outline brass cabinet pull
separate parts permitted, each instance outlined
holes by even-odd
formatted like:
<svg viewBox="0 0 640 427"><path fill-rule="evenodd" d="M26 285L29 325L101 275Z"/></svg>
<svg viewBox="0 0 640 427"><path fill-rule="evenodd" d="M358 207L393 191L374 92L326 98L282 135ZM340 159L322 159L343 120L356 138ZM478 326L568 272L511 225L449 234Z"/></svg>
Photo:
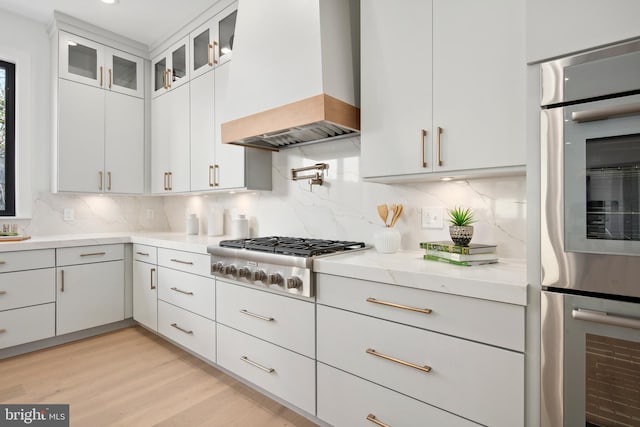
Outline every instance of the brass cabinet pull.
<svg viewBox="0 0 640 427"><path fill-rule="evenodd" d="M107 172L107 190L110 191L111 191L111 172Z"/></svg>
<svg viewBox="0 0 640 427"><path fill-rule="evenodd" d="M368 414L366 418L366 420L367 420L381 427L391 427L389 425L378 420L374 414Z"/></svg>
<svg viewBox="0 0 640 427"><path fill-rule="evenodd" d="M166 68L163 72L163 86L161 86L165 89L167 89L167 75Z"/></svg>
<svg viewBox="0 0 640 427"><path fill-rule="evenodd" d="M216 58L216 51L218 46L218 42L217 41L213 41L213 48L214 46L213 53L213 65L218 64L218 60ZM218 55L219 57L219 54Z"/></svg>
<svg viewBox="0 0 640 427"><path fill-rule="evenodd" d="M99 191L102 191L103 189L103 172L101 171L98 172L99 178Z"/></svg>
<svg viewBox="0 0 640 427"><path fill-rule="evenodd" d="M8 294L6 293L8 292L4 290L0 290L0 295Z"/></svg>
<svg viewBox="0 0 640 427"><path fill-rule="evenodd" d="M214 45L213 43L209 43L208 45L207 54L208 60L207 62L209 66L213 66L214 65L212 57L213 55L213 51Z"/></svg>
<svg viewBox="0 0 640 427"><path fill-rule="evenodd" d="M214 187L215 184L214 179L215 181L215 177L212 173L214 170L214 165L209 165L208 182L209 187ZM213 178L212 180L212 176L214 176Z"/></svg>
<svg viewBox="0 0 640 427"><path fill-rule="evenodd" d="M167 69L167 89L171 88L172 79L173 77L172 71L171 69Z"/></svg>
<svg viewBox="0 0 640 427"><path fill-rule="evenodd" d="M163 181L163 188L166 192L168 189L167 181L168 179L168 173L166 172L164 172Z"/></svg>
<svg viewBox="0 0 640 427"><path fill-rule="evenodd" d="M102 256L106 255L106 252L96 252L92 253L88 253L80 254L80 257L100 256Z"/></svg>
<svg viewBox="0 0 640 427"><path fill-rule="evenodd" d="M194 295L194 293L189 291L185 291L180 289L176 287L172 287L171 290L187 295Z"/></svg>
<svg viewBox="0 0 640 427"><path fill-rule="evenodd" d="M6 261L2 260L0 260L0 265L2 265L6 264Z"/></svg>
<svg viewBox="0 0 640 427"><path fill-rule="evenodd" d="M100 71L100 85L102 88L103 84L103 66L101 66L99 67Z"/></svg>
<svg viewBox="0 0 640 427"><path fill-rule="evenodd" d="M431 367L426 365L422 366L418 365L389 356L378 352L374 349L370 348L366 350L366 353L392 362L400 364L404 366L410 367L427 373L431 371Z"/></svg>
<svg viewBox="0 0 640 427"><path fill-rule="evenodd" d="M421 313L426 314L432 314L432 309L425 308L421 308L413 307L395 303L378 300L370 297L365 300L368 302L387 306L402 309Z"/></svg>
<svg viewBox="0 0 640 427"><path fill-rule="evenodd" d="M421 129L421 151L422 167L425 168L427 167L427 163L425 155L426 146L425 148L426 142L427 130L423 129Z"/></svg>
<svg viewBox="0 0 640 427"><path fill-rule="evenodd" d="M144 256L148 256L151 254L139 251L137 251L136 254L139 255Z"/></svg>
<svg viewBox="0 0 640 427"><path fill-rule="evenodd" d="M108 86L110 90L112 87L112 70L113 69L109 68L108 73L109 77L109 81Z"/></svg>
<svg viewBox="0 0 640 427"><path fill-rule="evenodd" d="M246 356L241 356L240 359L249 364L268 373L272 373L275 372L275 369L266 367L258 363L251 360Z"/></svg>
<svg viewBox="0 0 640 427"><path fill-rule="evenodd" d="M150 288L151 290L156 289L156 286L154 286L153 281L153 277L154 273L156 270L156 268L151 268L150 271Z"/></svg>
<svg viewBox="0 0 640 427"><path fill-rule="evenodd" d="M5 333L7 330L4 328L0 328L0 333Z"/></svg>
<svg viewBox="0 0 640 427"><path fill-rule="evenodd" d="M61 270L61 291L63 294L64 290L64 283L65 281L64 270Z"/></svg>
<svg viewBox="0 0 640 427"><path fill-rule="evenodd" d="M216 187L220 185L219 180L219 169L220 171L219 165L215 164L214 167L214 186Z"/></svg>
<svg viewBox="0 0 640 427"><path fill-rule="evenodd" d="M438 166L442 166L443 164L441 156L441 137L443 129L441 127L437 127L437 152Z"/></svg>
<svg viewBox="0 0 640 427"><path fill-rule="evenodd" d="M176 259L170 259L170 261L182 264L191 265L195 264L194 263L190 261L184 261Z"/></svg>
<svg viewBox="0 0 640 427"><path fill-rule="evenodd" d="M173 323L169 326L171 326L185 333L186 334L193 335L193 331L191 330L187 330L177 325L177 323Z"/></svg>
<svg viewBox="0 0 640 427"><path fill-rule="evenodd" d="M172 189L172 172L167 172L168 178L168 183L167 190L171 191Z"/></svg>
<svg viewBox="0 0 640 427"><path fill-rule="evenodd" d="M250 312L245 309L241 309L240 312L248 316L249 316L270 322L276 320L272 317L264 316Z"/></svg>

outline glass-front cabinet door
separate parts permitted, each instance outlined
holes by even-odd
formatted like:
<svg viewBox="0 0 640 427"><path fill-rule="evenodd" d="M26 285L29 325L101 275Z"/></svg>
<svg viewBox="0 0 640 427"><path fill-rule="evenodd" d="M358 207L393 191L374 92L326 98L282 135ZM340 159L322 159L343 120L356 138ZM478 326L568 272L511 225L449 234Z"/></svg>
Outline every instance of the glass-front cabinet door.
<svg viewBox="0 0 640 427"><path fill-rule="evenodd" d="M191 62L191 76L192 78L206 72L231 59L233 48L237 10L237 4L233 4L222 11L213 18L195 30L190 33L190 43L192 55Z"/></svg>
<svg viewBox="0 0 640 427"><path fill-rule="evenodd" d="M153 86L153 96L159 95L167 91L180 86L189 80L189 37L185 37L157 57L152 62Z"/></svg>
<svg viewBox="0 0 640 427"><path fill-rule="evenodd" d="M108 49L105 55L106 60L105 65L107 71L106 76L106 88L111 90L117 92L141 98L144 98L144 85L143 80L144 70L143 59L118 50Z"/></svg>
<svg viewBox="0 0 640 427"><path fill-rule="evenodd" d="M98 87L103 87L105 80L104 57L104 46L96 42L68 33L59 31L59 77Z"/></svg>

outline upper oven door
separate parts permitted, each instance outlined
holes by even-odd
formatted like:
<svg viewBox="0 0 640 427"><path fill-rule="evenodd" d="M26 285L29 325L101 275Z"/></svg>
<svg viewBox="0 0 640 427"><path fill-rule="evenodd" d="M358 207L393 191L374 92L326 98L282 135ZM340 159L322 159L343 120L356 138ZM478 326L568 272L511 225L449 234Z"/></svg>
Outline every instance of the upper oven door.
<svg viewBox="0 0 640 427"><path fill-rule="evenodd" d="M576 252L640 256L640 95L624 97L573 105L563 108L564 134L563 148L564 174L564 227L565 251Z"/></svg>

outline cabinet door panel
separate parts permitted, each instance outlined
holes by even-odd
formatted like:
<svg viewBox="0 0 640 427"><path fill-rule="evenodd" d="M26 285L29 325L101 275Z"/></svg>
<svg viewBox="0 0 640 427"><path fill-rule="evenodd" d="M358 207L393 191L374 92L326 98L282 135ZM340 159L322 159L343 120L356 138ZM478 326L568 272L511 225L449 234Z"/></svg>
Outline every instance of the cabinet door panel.
<svg viewBox="0 0 640 427"><path fill-rule="evenodd" d="M526 98L525 93L526 70L525 53L523 48L525 41L524 0L489 0L481 2L470 0L434 0L433 45L433 126L443 128L441 140L441 154L442 166L434 165L434 171L459 170L520 165L525 165L525 146L524 139ZM434 156L438 159L437 146Z"/></svg>
<svg viewBox="0 0 640 427"><path fill-rule="evenodd" d="M172 90L164 96L167 97L165 106L168 110L169 115L166 119L169 121L168 128L168 157L170 177L170 187L172 192L182 192L189 191L190 183L190 176L189 172L190 160L190 138L189 85L183 85L178 88Z"/></svg>
<svg viewBox="0 0 640 427"><path fill-rule="evenodd" d="M152 100L151 109L152 120L151 127L151 192L158 194L167 192L167 179L166 175L169 170L169 140L170 118L169 104L171 99L164 94L162 96L158 96Z"/></svg>
<svg viewBox="0 0 640 427"><path fill-rule="evenodd" d="M106 92L105 138L105 191L109 192L142 194L144 190L144 99L138 98L113 92Z"/></svg>
<svg viewBox="0 0 640 427"><path fill-rule="evenodd" d="M59 78L58 132L57 163L58 191L85 192L100 192L104 187L104 116L105 112L104 101L105 91L99 88L65 80Z"/></svg>
<svg viewBox="0 0 640 427"><path fill-rule="evenodd" d="M432 125L432 6L430 0L402 0L398 1L379 1L361 2L361 78L362 96L361 143L361 174L365 177L422 173L432 170L431 152L433 137L430 133ZM422 129L429 132L422 143Z"/></svg>
<svg viewBox="0 0 640 427"><path fill-rule="evenodd" d="M210 72L190 80L190 118L191 140L190 160L191 190L198 191L214 189L214 153L216 142L214 102L215 72Z"/></svg>
<svg viewBox="0 0 640 427"><path fill-rule="evenodd" d="M60 31L59 36L59 77L67 79L97 87L104 87L105 80L104 57L104 47L100 44L78 36Z"/></svg>
<svg viewBox="0 0 640 427"><path fill-rule="evenodd" d="M134 261L133 272L133 319L154 331L157 331L157 278L158 278L156 266L139 261Z"/></svg>
<svg viewBox="0 0 640 427"><path fill-rule="evenodd" d="M124 261L106 262L57 268L57 306L56 315L57 335L60 335L114 322L124 319Z"/></svg>
<svg viewBox="0 0 640 427"><path fill-rule="evenodd" d="M105 67L107 71L106 84L105 86L112 91L141 98L144 98L144 63L142 58L118 50L106 48L105 53Z"/></svg>

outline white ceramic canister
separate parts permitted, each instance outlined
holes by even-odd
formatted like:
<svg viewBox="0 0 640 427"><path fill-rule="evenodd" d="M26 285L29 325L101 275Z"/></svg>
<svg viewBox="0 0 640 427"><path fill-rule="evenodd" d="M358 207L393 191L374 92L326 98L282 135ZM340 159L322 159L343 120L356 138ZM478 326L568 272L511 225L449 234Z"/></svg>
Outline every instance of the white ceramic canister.
<svg viewBox="0 0 640 427"><path fill-rule="evenodd" d="M191 214L187 216L186 221L186 234L189 235L195 235L199 234L199 222L198 218L196 214Z"/></svg>
<svg viewBox="0 0 640 427"><path fill-rule="evenodd" d="M231 237L235 239L240 239L249 238L249 227L248 220L244 214L239 214L234 218L232 220Z"/></svg>
<svg viewBox="0 0 640 427"><path fill-rule="evenodd" d="M222 209L211 209L207 216L207 236L219 236L224 234L224 217Z"/></svg>
<svg viewBox="0 0 640 427"><path fill-rule="evenodd" d="M376 250L381 253L394 253L399 250L401 243L401 235L399 231L394 228L389 227L385 227L374 234L374 245Z"/></svg>

